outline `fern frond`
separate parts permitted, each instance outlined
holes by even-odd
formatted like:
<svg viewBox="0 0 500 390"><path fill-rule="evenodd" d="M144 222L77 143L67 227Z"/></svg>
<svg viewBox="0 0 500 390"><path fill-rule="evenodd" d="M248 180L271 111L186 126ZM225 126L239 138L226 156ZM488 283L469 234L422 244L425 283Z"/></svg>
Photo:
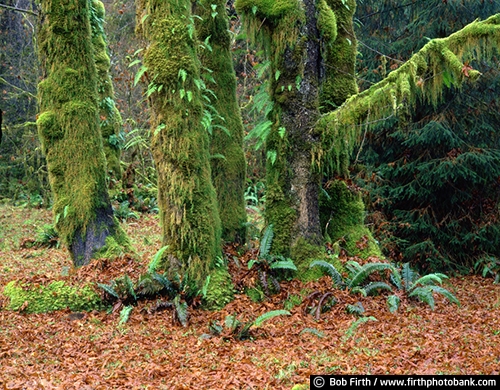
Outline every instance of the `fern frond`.
<svg viewBox="0 0 500 390"><path fill-rule="evenodd" d="M264 313L253 321L253 325L258 328L262 323L268 320L277 316L284 315L291 315L290 311L284 310L275 310Z"/></svg>
<svg viewBox="0 0 500 390"><path fill-rule="evenodd" d="M108 285L99 283L97 283L97 286L102 289L111 296L117 298L115 299L120 299L120 297L116 291L115 290L113 284L112 285Z"/></svg>
<svg viewBox="0 0 500 390"><path fill-rule="evenodd" d="M310 263L309 268L311 268L314 266L318 266L324 268L325 270L332 279L334 285L338 286L342 286L343 284L342 276L332 264L326 261L322 260L315 260Z"/></svg>
<svg viewBox="0 0 500 390"><path fill-rule="evenodd" d="M447 276L443 274L433 273L434 274L429 274L422 277L418 279L413 283L412 287L419 285L425 286L426 285L435 285L435 283L443 284L442 283L443 279L448 278Z"/></svg>
<svg viewBox="0 0 500 390"><path fill-rule="evenodd" d="M324 337L324 333L314 328L305 328L298 334L301 335L305 333L310 333L318 337L318 338L322 338Z"/></svg>
<svg viewBox="0 0 500 390"><path fill-rule="evenodd" d="M271 223L266 229L261 240L259 251L259 255L260 257L264 257L268 255L270 251L274 234L273 227Z"/></svg>
<svg viewBox="0 0 500 390"><path fill-rule="evenodd" d="M393 313L399 309L400 303L401 300L400 300L399 296L395 295L390 295L389 297L388 295L386 302L390 312Z"/></svg>
<svg viewBox="0 0 500 390"><path fill-rule="evenodd" d="M354 314L360 316L365 312L365 310L363 306L360 302L358 302L354 305L348 304L346 307L346 311L350 314Z"/></svg>
<svg viewBox="0 0 500 390"><path fill-rule="evenodd" d="M225 319L225 327L233 332L241 325L241 322L237 319L235 315L227 315Z"/></svg>
<svg viewBox="0 0 500 390"><path fill-rule="evenodd" d="M120 312L120 319L119 324L121 325L126 323L127 322L128 322L130 315L133 309L133 306L125 306Z"/></svg>
<svg viewBox="0 0 500 390"><path fill-rule="evenodd" d="M423 287L417 287L413 289L409 295L409 297L415 297L419 299L421 301L428 304L431 308L433 311L435 307L435 303L432 291L429 287L431 286L425 286Z"/></svg>
<svg viewBox="0 0 500 390"><path fill-rule="evenodd" d="M400 271L399 273L399 269L394 266L393 265L392 271L390 277L390 281L395 285L398 290L400 290L403 288L402 283L402 277Z"/></svg>
<svg viewBox="0 0 500 390"><path fill-rule="evenodd" d="M172 295L176 293L176 289L175 287L170 280L163 275L155 272L151 274L152 279L159 283L162 287L162 289L165 289L169 295Z"/></svg>
<svg viewBox="0 0 500 390"><path fill-rule="evenodd" d="M352 336L359 326L361 324L365 323L369 321L377 321L376 317L370 316L368 317L361 317L354 321L346 331L343 337L344 341L348 339Z"/></svg>
<svg viewBox="0 0 500 390"><path fill-rule="evenodd" d="M370 295L375 295L380 291L378 290L383 290L392 291L392 290L391 286L384 282L372 282L365 286L364 289L365 291L367 296Z"/></svg>
<svg viewBox="0 0 500 390"><path fill-rule="evenodd" d="M161 248L155 255L148 265L148 272L152 274L156 272L161 262L163 253L167 250L169 246L167 245Z"/></svg>
<svg viewBox="0 0 500 390"><path fill-rule="evenodd" d="M352 260L348 260L346 264L346 268L351 275L355 274L362 270L362 266L357 262Z"/></svg>
<svg viewBox="0 0 500 390"><path fill-rule="evenodd" d="M405 290L409 290L419 276L416 272L412 270L409 263L404 263L402 267L402 271L401 272Z"/></svg>
<svg viewBox="0 0 500 390"><path fill-rule="evenodd" d="M125 274L122 278L125 289L127 296L133 297L134 300L138 299L137 298L135 291L133 282L127 274Z"/></svg>
<svg viewBox="0 0 500 390"><path fill-rule="evenodd" d="M348 285L351 288L358 286L369 276L373 273L379 271L390 269L395 269L392 265L388 263L367 263L358 271L350 281Z"/></svg>
<svg viewBox="0 0 500 390"><path fill-rule="evenodd" d="M460 302L459 301L451 292L444 288L440 286L428 286L432 291L438 293L442 295L446 298L452 303L454 303L458 306L460 306Z"/></svg>
<svg viewBox="0 0 500 390"><path fill-rule="evenodd" d="M351 293L354 294L359 293L364 297L368 296L366 290L362 287L358 286L351 288Z"/></svg>
<svg viewBox="0 0 500 390"><path fill-rule="evenodd" d="M286 269L290 270L297 271L297 269L295 265L291 259L287 259L285 260L272 262L270 265L270 268L273 269Z"/></svg>
<svg viewBox="0 0 500 390"><path fill-rule="evenodd" d="M157 294L163 287L152 278L151 274L148 273L141 276L137 284L136 290L138 295L147 296L151 296Z"/></svg>
<svg viewBox="0 0 500 390"><path fill-rule="evenodd" d="M176 316L176 317L179 321L183 327L186 327L188 323L188 306L186 302L181 302L180 300L180 296L178 295L174 298L173 302L175 310Z"/></svg>

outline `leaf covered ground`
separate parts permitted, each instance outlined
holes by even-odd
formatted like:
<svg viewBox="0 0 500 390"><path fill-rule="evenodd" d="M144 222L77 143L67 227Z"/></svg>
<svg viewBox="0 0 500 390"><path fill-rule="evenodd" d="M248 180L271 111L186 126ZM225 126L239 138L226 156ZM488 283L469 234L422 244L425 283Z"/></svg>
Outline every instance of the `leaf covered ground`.
<svg viewBox="0 0 500 390"><path fill-rule="evenodd" d="M256 304L242 293L222 310L214 312L191 308L188 327L183 327L173 322L172 312L168 310L149 314L147 309L153 302L141 301L132 311L128 322L120 324L119 313L97 312L73 313L67 310L43 314L29 314L5 310L8 300L0 294L0 386L10 389L290 389L296 384L307 384L312 374L500 374L500 286L478 276L451 277L445 287L459 299L461 307L451 304L441 296L437 297L434 312L425 304L404 300L396 313L389 313L384 296L364 297L333 289L329 277L305 284L296 281L282 282L281 293ZM73 269L65 249L32 246L43 225L51 223L50 211L0 205L0 290L13 279L41 285L56 279L75 285L90 282L106 283L126 273L133 278L141 274L160 247L160 233L157 216L144 214L138 219L129 219L124 225L137 251L136 258L127 256L111 261L103 259L77 270ZM284 302L292 302L291 297L304 297L313 291L333 291L337 303L318 319L304 311L306 303L286 307L292 315L275 317L251 329L251 339L240 341L223 332L220 336L209 335L209 323L223 323L227 315L234 315L242 321L250 321L267 312L284 308ZM232 266L233 278L247 285L251 280L242 280L244 266L253 253L247 250ZM346 312L346 304L363 304L366 322L357 322L357 317ZM233 248L225 248L232 257L236 253Z"/></svg>

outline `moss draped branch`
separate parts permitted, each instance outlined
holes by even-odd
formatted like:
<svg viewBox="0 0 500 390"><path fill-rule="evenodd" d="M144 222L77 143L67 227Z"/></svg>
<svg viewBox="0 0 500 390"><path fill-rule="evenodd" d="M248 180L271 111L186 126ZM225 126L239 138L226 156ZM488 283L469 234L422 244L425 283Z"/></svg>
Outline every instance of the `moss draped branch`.
<svg viewBox="0 0 500 390"><path fill-rule="evenodd" d="M346 169L346 156L349 156L358 141L363 124L369 125L368 121L376 121L388 116L403 115L413 108L420 99L435 105L441 100L444 88L450 86L460 87L464 82L477 80L481 74L469 66L466 58L490 58L500 44L500 13L482 21L477 20L447 38L433 39L399 68L390 73L385 79L373 85L368 89L352 96L336 110L324 115L319 121L316 129L322 137L322 143L317 145L313 155L314 161L318 164L325 164L324 168L339 173Z"/></svg>

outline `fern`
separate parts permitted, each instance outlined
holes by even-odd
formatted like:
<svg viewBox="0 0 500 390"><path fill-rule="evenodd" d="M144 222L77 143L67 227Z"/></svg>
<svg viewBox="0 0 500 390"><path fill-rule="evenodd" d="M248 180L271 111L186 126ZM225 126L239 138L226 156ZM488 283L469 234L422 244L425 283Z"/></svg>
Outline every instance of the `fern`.
<svg viewBox="0 0 500 390"><path fill-rule="evenodd" d="M324 333L314 328L305 328L298 334L301 335L305 333L310 333L318 337L318 338L322 338L324 337Z"/></svg>
<svg viewBox="0 0 500 390"><path fill-rule="evenodd" d="M412 270L409 263L404 263L402 267L402 269L401 273L404 284L404 289L409 290L413 284L416 279L418 278L418 274ZM400 289L402 288L398 286L399 290Z"/></svg>
<svg viewBox="0 0 500 390"><path fill-rule="evenodd" d="M435 307L435 301L432 292L432 291L429 287L431 286L424 286L422 287L417 287L412 290L409 295L409 297L416 297L421 301L428 304L431 308L433 311Z"/></svg>
<svg viewBox="0 0 500 390"><path fill-rule="evenodd" d="M180 322L183 327L186 327L188 323L188 307L187 303L183 301L182 303L180 300L180 296L178 295L177 294L173 301L174 306L177 320Z"/></svg>
<svg viewBox="0 0 500 390"><path fill-rule="evenodd" d="M97 283L97 286L102 289L111 296L117 299L120 299L120 297L113 287L113 284L107 285L108 284Z"/></svg>
<svg viewBox="0 0 500 390"><path fill-rule="evenodd" d="M316 266L323 267L321 268L325 269L328 274L332 279L333 283L337 286L341 286L344 284L341 275L333 265L323 260L315 260L310 263L309 268Z"/></svg>
<svg viewBox="0 0 500 390"><path fill-rule="evenodd" d="M454 303L458 306L460 306L460 303L458 299L449 291L439 286L429 286L427 287L433 291L433 292L438 293L442 295L446 298L452 303Z"/></svg>
<svg viewBox="0 0 500 390"><path fill-rule="evenodd" d="M393 313L399 309L400 304L401 300L400 300L399 296L395 295L391 295L387 297L387 301L386 302L390 312Z"/></svg>
<svg viewBox="0 0 500 390"><path fill-rule="evenodd" d="M264 257L268 255L270 251L272 243L273 237L274 237L273 226L271 223L266 229L261 240L259 251L259 255L260 257Z"/></svg>
<svg viewBox="0 0 500 390"><path fill-rule="evenodd" d="M437 273L432 273L434 274L429 274L422 277L417 280L413 283L412 287L420 284L421 285L432 285L436 282L440 284L442 284L443 279L449 278L446 275Z"/></svg>
<svg viewBox="0 0 500 390"><path fill-rule="evenodd" d="M365 292L364 296L375 295L378 291L383 290L392 291L392 287L386 283L384 282L371 282L366 286L363 289Z"/></svg>
<svg viewBox="0 0 500 390"><path fill-rule="evenodd" d="M121 325L126 323L127 322L128 322L130 315L133 309L133 306L125 306L120 312L120 319L119 324Z"/></svg>
<svg viewBox="0 0 500 390"><path fill-rule="evenodd" d="M290 311L284 310L274 310L265 313L258 317L253 323L254 326L259 327L264 322L268 320L277 316L284 315L291 315Z"/></svg>
<svg viewBox="0 0 500 390"><path fill-rule="evenodd" d="M347 285L351 288L358 286L368 277L375 272L389 269L393 270L395 268L391 264L387 263L368 263L361 267L361 268L352 278Z"/></svg>
<svg viewBox="0 0 500 390"><path fill-rule="evenodd" d="M155 255L151 261L148 266L148 272L152 274L156 272L161 262L163 254L168 248L170 246L166 245L161 248Z"/></svg>
<svg viewBox="0 0 500 390"><path fill-rule="evenodd" d="M360 316L365 312L365 310L363 306L360 302L358 302L354 305L348 304L346 308L346 311L350 314L354 314Z"/></svg>
<svg viewBox="0 0 500 390"><path fill-rule="evenodd" d="M351 324L349 328L346 331L344 335L343 340L345 341L352 337L355 332L359 326L361 324L365 323L369 321L377 321L376 317L370 316L368 317L363 317L359 318Z"/></svg>
<svg viewBox="0 0 500 390"><path fill-rule="evenodd" d="M297 271L297 269L295 265L291 259L284 259L286 260L275 261L270 264L270 268L275 270L278 269L286 269L290 270Z"/></svg>

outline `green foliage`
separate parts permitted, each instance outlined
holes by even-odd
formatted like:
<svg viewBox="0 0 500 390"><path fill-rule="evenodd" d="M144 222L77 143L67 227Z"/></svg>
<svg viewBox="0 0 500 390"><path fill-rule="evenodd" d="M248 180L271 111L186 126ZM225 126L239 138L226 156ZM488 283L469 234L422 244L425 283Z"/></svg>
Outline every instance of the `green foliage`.
<svg viewBox="0 0 500 390"><path fill-rule="evenodd" d="M130 315L133 309L133 306L125 306L120 312L120 319L119 324L122 325L128 322Z"/></svg>
<svg viewBox="0 0 500 390"><path fill-rule="evenodd" d="M481 273L483 277L490 275L494 277L494 283L496 284L500 283L500 261L498 258L491 256L484 256L479 259L474 266L475 271ZM481 270L482 267L482 272Z"/></svg>
<svg viewBox="0 0 500 390"><path fill-rule="evenodd" d="M291 313L286 310L274 310L265 313L253 320L242 323L235 315L228 315L225 319L224 326L220 325L217 321L212 321L209 325L209 330L211 334L218 336L227 334L231 337L237 340L246 340L251 338L251 329L254 327L260 327L265 322L275 317L285 315L290 315Z"/></svg>
<svg viewBox="0 0 500 390"><path fill-rule="evenodd" d="M120 203L118 207L114 208L114 216L118 219L124 222L129 219L138 219L139 215L135 212L130 209L128 200Z"/></svg>
<svg viewBox="0 0 500 390"><path fill-rule="evenodd" d="M441 273L434 273L422 276L412 269L408 263L402 264L401 269L390 263L382 262L361 264L350 259L345 266L348 274L345 278L332 266L322 261L313 261L309 267L321 267L327 270L332 278L334 287L347 288L353 293L359 293L365 297L377 295L382 291L392 292L396 290L406 294L409 298L418 300L429 305L433 311L435 307L434 293L441 294L450 302L459 306L460 302L451 292L440 286L447 276ZM394 294L387 297L387 305L390 312L395 312L399 307L401 300L398 294ZM356 305L347 305L348 312L360 315L365 311L360 303ZM314 307L317 319L321 308L321 299L319 304ZM318 292L314 292L307 298L310 300L322 295Z"/></svg>
<svg viewBox="0 0 500 390"><path fill-rule="evenodd" d="M346 341L353 336L357 329L360 325L370 321L377 321L376 317L370 316L368 317L361 317L354 321L353 322L346 331L343 337L342 338L343 341Z"/></svg>
<svg viewBox="0 0 500 390"><path fill-rule="evenodd" d="M40 228L38 228L37 236L34 242L34 245L40 247L38 246L54 247L59 248L59 236L53 224L45 224Z"/></svg>
<svg viewBox="0 0 500 390"><path fill-rule="evenodd" d="M278 279L278 272L281 271L282 276L284 271L289 271L294 272L298 270L292 260L281 255L278 255L271 253L272 240L274 236L273 225L269 224L266 228L260 241L259 251L256 259L253 259L248 262L248 268L251 269L253 268L257 270L259 277L260 284L264 292L268 297L271 293L271 290L268 281L270 281L275 292L280 292L280 287Z"/></svg>
<svg viewBox="0 0 500 390"><path fill-rule="evenodd" d="M212 271L207 279L206 286L202 294L203 298L203 302L206 307L211 310L220 310L234 299L234 286L230 275L227 270L227 268L224 264L223 266L217 267Z"/></svg>
<svg viewBox="0 0 500 390"><path fill-rule="evenodd" d="M43 313L66 309L68 308L73 311L85 311L98 310L104 307L104 305L98 294L91 285L86 285L82 287L76 287L67 285L64 281L54 281L47 285L32 285L15 281L11 281L4 287L3 294L10 299L7 309L23 311L29 313Z"/></svg>

